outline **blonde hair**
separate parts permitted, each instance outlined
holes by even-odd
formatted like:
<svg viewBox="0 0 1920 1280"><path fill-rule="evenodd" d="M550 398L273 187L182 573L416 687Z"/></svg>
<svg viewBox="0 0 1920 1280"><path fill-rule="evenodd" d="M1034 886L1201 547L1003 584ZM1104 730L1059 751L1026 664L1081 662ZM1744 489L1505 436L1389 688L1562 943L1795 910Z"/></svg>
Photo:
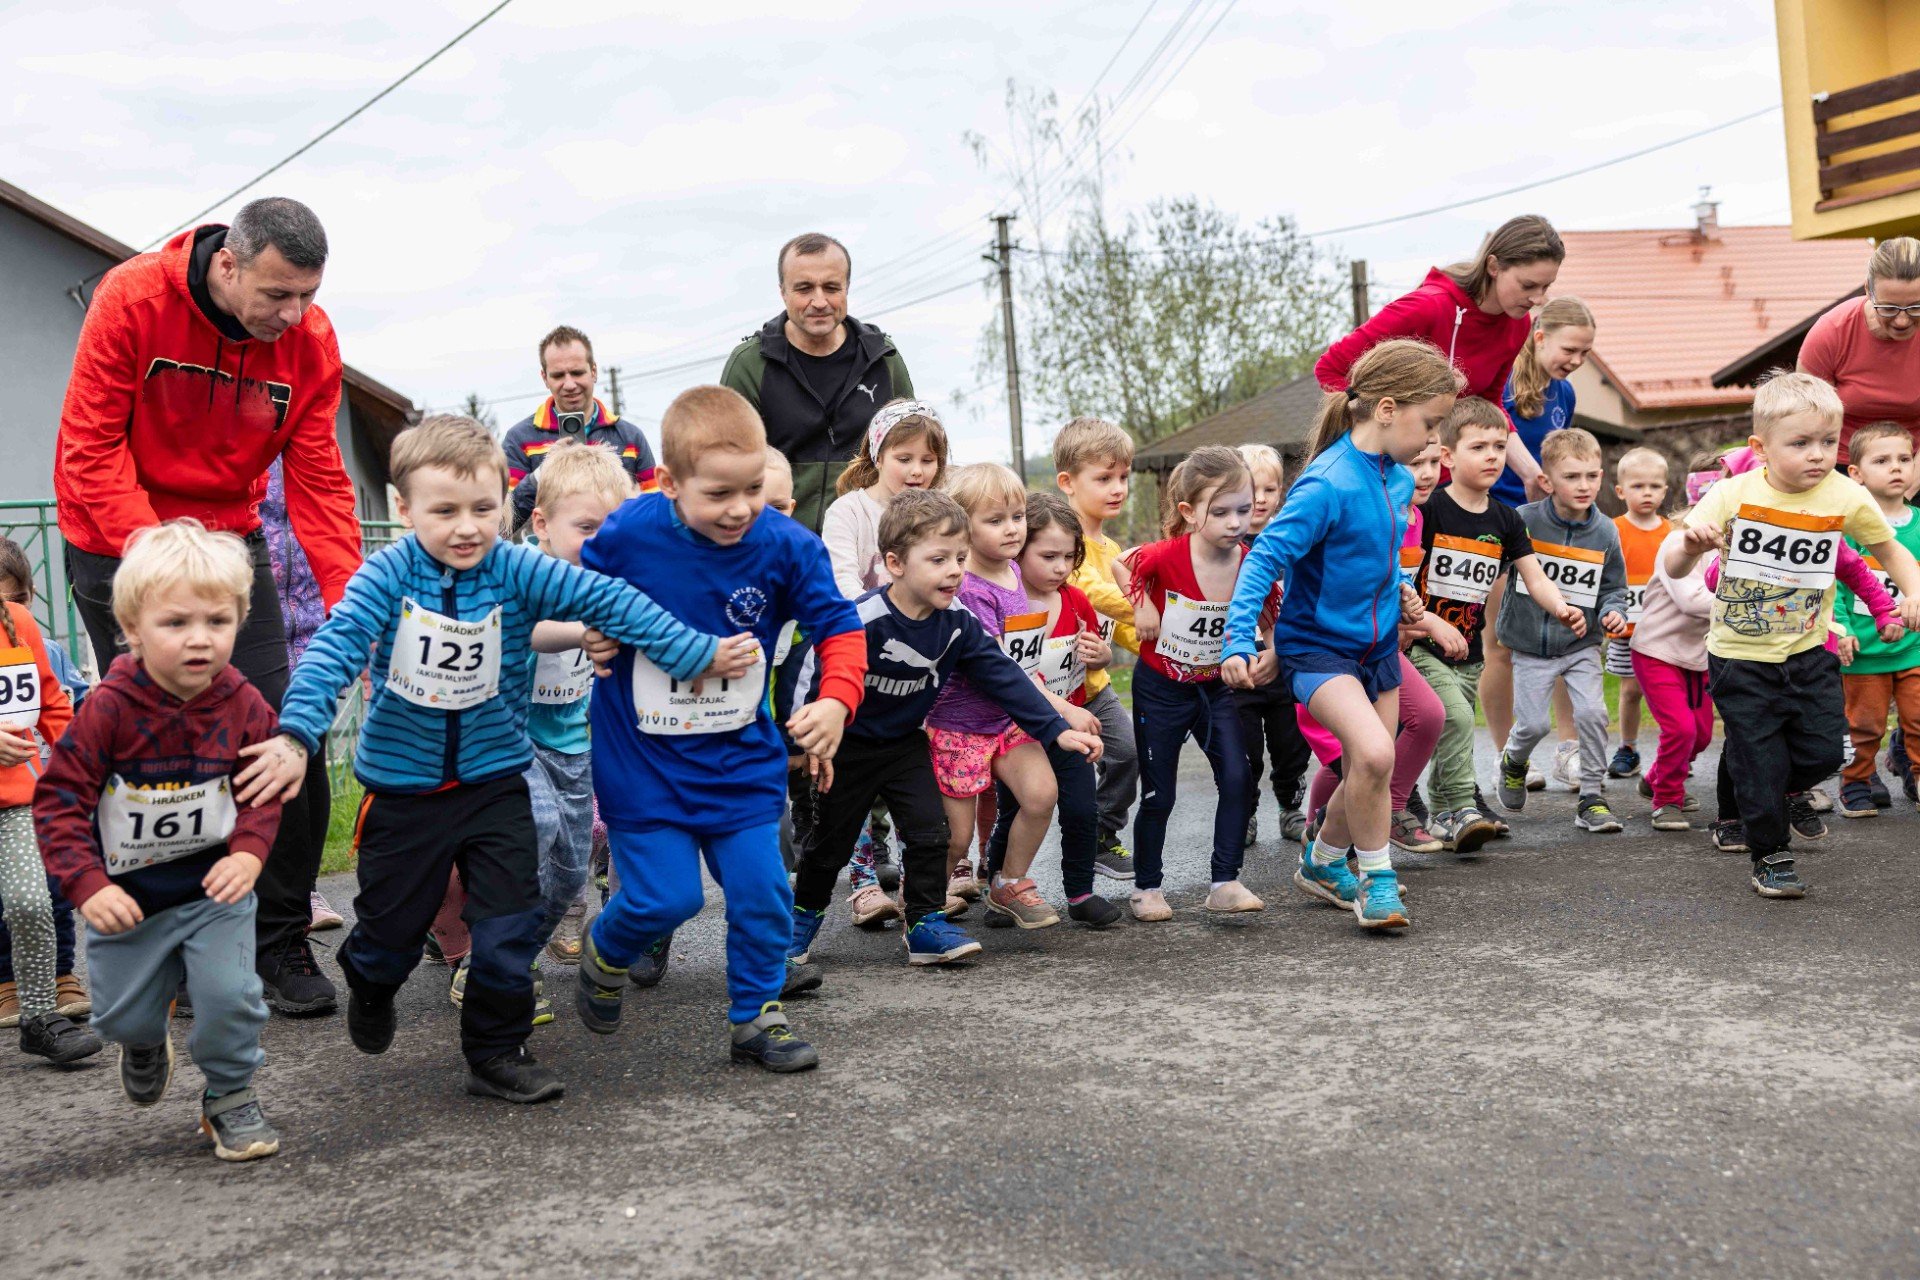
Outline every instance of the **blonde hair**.
<svg viewBox="0 0 1920 1280"><path fill-rule="evenodd" d="M509 487L508 463L499 444L484 426L469 416L450 414L429 415L418 424L397 434L390 452L389 469L392 484L401 495L410 497L409 482L415 472L430 467L442 468L464 478L480 478L489 468L498 474L503 496Z"/></svg>
<svg viewBox="0 0 1920 1280"><path fill-rule="evenodd" d="M993 502L1024 507L1027 491L1018 478L1008 467L997 463L979 463L960 468L951 474L947 487L948 491L970 517L983 507Z"/></svg>
<svg viewBox="0 0 1920 1280"><path fill-rule="evenodd" d="M1783 420L1804 412L1816 413L1821 417L1823 425L1839 425L1844 415L1842 402L1831 385L1816 376L1798 371L1774 370L1756 389L1752 409L1754 434L1763 437Z"/></svg>
<svg viewBox="0 0 1920 1280"><path fill-rule="evenodd" d="M1662 480L1669 479L1670 468L1667 458L1658 451L1647 446L1635 446L1624 453L1615 463L1615 476L1617 484L1630 468L1643 464L1657 467L1660 471Z"/></svg>
<svg viewBox="0 0 1920 1280"><path fill-rule="evenodd" d="M793 472L790 462L780 450L769 446L767 450L765 468L768 473L779 472L791 485L793 478Z"/></svg>
<svg viewBox="0 0 1920 1280"><path fill-rule="evenodd" d="M967 534L969 527L968 512L948 493L943 491L909 489L898 493L889 502L878 525L877 546L883 555L894 555L903 560L914 545L936 536L950 537Z"/></svg>
<svg viewBox="0 0 1920 1280"><path fill-rule="evenodd" d="M1552 380L1541 359L1538 339L1566 327L1597 328L1590 309L1577 297L1563 296L1550 299L1534 318L1528 337L1515 359L1510 382L1510 390L1515 414L1529 419L1538 417L1544 408L1546 390Z"/></svg>
<svg viewBox="0 0 1920 1280"><path fill-rule="evenodd" d="M1585 429L1574 427L1553 430L1544 437L1541 445L1540 462L1543 470L1552 466L1564 459L1600 459L1603 455L1598 439Z"/></svg>
<svg viewBox="0 0 1920 1280"><path fill-rule="evenodd" d="M732 389L716 385L701 385L683 392L670 403L661 421L662 461L675 480L684 482L697 471L700 458L710 451L725 451L748 455L768 447L763 422L751 403Z"/></svg>
<svg viewBox="0 0 1920 1280"><path fill-rule="evenodd" d="M1348 390L1329 392L1324 399L1312 439L1308 458L1316 457L1351 431L1358 419L1371 417L1380 400L1390 397L1400 404L1416 404L1456 393L1453 368L1434 345L1419 339L1397 338L1381 342L1362 355L1347 372Z"/></svg>
<svg viewBox="0 0 1920 1280"><path fill-rule="evenodd" d="M1269 445L1251 443L1237 447L1251 474L1256 476L1262 471L1272 472L1277 483L1285 485L1285 469L1284 462L1279 452Z"/></svg>
<svg viewBox="0 0 1920 1280"><path fill-rule="evenodd" d="M1135 451L1134 441L1126 431L1112 422L1097 417L1083 416L1069 421L1054 437L1052 455L1056 471L1073 476L1086 467L1099 462L1115 462L1124 470L1131 467Z"/></svg>
<svg viewBox="0 0 1920 1280"><path fill-rule="evenodd" d="M945 480L948 454L948 439L941 422L929 415L911 414L889 428L878 450L883 454L890 448L903 446L924 435L936 461L936 472L927 487L939 488ZM865 489L877 483L880 477L878 464L863 435L861 450L844 468L836 483L836 493L843 496L857 489ZM888 404L905 402L904 398L897 397Z"/></svg>
<svg viewBox="0 0 1920 1280"><path fill-rule="evenodd" d="M1187 532L1187 520L1179 513L1180 504L1197 505L1202 496L1230 484L1251 483L1251 474L1245 460L1235 448L1222 445L1209 445L1196 449L1174 468L1164 487L1162 528L1165 538L1173 538Z"/></svg>
<svg viewBox="0 0 1920 1280"><path fill-rule="evenodd" d="M1511 430L1511 425L1501 407L1482 397L1465 396L1459 398L1440 426L1439 435L1441 444L1449 449L1457 448L1460 440L1468 429L1477 428L1500 431L1503 436Z"/></svg>
<svg viewBox="0 0 1920 1280"><path fill-rule="evenodd" d="M1902 235L1879 242L1870 255L1868 267L1869 281L1880 280L1912 281L1920 278L1920 239Z"/></svg>
<svg viewBox="0 0 1920 1280"><path fill-rule="evenodd" d="M1503 267L1544 260L1564 262L1566 250L1560 236L1546 219L1537 215L1523 215L1508 220L1484 239L1474 259L1445 268L1444 273L1471 299L1478 303L1491 284L1492 272L1488 265L1490 258Z"/></svg>
<svg viewBox="0 0 1920 1280"><path fill-rule="evenodd" d="M603 497L616 507L634 495L633 482L619 459L609 449L564 437L549 452L536 474L535 506L547 517L551 517L556 507L567 498L583 494Z"/></svg>
<svg viewBox="0 0 1920 1280"><path fill-rule="evenodd" d="M112 615L123 633L133 630L152 596L181 584L201 596L233 599L241 623L247 616L253 582L253 563L244 541L230 533L210 531L196 519L180 518L137 531L129 540L112 582Z"/></svg>

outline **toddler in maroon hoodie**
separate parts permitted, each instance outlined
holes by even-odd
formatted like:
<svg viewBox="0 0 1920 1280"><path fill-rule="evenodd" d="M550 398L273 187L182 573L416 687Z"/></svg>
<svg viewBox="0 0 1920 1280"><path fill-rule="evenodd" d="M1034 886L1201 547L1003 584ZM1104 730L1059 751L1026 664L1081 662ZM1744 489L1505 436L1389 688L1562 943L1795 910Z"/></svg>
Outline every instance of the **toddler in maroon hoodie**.
<svg viewBox="0 0 1920 1280"><path fill-rule="evenodd" d="M44 861L87 922L87 951L94 987L93 1025L102 1039L121 1044L121 1084L130 1102L150 1107L163 1097L174 1065L168 1015L183 978L196 1015L189 1050L206 1079L201 1124L224 1160L249 1160L277 1153L280 1138L261 1112L252 1088L267 1012L255 966L255 882L281 820L278 802L245 805L230 783L242 747L273 737L278 721L264 699L230 664L235 636L248 608L252 559L239 538L181 519L136 534L113 582L113 612L132 653L118 657L59 739L33 797Z"/></svg>

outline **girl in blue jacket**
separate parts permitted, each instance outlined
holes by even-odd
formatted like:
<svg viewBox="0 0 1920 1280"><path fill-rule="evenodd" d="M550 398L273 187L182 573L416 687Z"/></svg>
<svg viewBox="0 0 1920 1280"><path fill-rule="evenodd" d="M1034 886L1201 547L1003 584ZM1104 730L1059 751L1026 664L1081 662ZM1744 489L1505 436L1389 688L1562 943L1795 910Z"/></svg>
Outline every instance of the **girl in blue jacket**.
<svg viewBox="0 0 1920 1280"><path fill-rule="evenodd" d="M1376 345L1351 366L1345 392L1329 392L1317 425L1310 460L1242 565L1228 617L1228 643L1221 676L1232 687L1247 688L1285 677L1298 703L1341 742L1344 779L1331 798L1317 839L1305 849L1294 882L1311 895L1353 912L1365 928L1398 928L1409 924L1388 852L1390 821L1389 786L1399 714L1398 624L1419 621L1422 606L1401 578L1398 560L1414 484L1405 462L1418 454L1453 406L1455 379L1446 358L1424 341L1397 338ZM1259 611L1277 579L1286 585L1271 648L1260 654L1256 634ZM1348 852L1358 852L1359 877L1347 868Z"/></svg>

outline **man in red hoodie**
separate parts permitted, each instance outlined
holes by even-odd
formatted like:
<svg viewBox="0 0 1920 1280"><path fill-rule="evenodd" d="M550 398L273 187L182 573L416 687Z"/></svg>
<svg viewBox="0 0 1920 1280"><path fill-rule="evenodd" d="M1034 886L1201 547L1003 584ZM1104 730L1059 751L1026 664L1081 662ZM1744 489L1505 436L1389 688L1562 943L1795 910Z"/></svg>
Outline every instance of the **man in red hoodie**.
<svg viewBox="0 0 1920 1280"><path fill-rule="evenodd" d="M203 225L108 271L95 292L84 323L62 412L54 468L54 487L73 595L103 673L121 650L111 611L112 579L131 533L182 515L246 538L256 567L251 604L232 662L277 711L289 674L286 639L258 511L273 460L280 457L292 527L314 570L325 606L336 604L361 560L355 497L335 437L343 368L331 323L314 302L327 256L326 234L311 209L290 199L268 198L244 205L230 227ZM305 936L322 842L314 839L304 806L326 803L325 760L316 753L299 798L288 803L278 838L258 883L257 962L269 1005L284 1014L323 1013L335 1008L335 988L316 966Z"/></svg>

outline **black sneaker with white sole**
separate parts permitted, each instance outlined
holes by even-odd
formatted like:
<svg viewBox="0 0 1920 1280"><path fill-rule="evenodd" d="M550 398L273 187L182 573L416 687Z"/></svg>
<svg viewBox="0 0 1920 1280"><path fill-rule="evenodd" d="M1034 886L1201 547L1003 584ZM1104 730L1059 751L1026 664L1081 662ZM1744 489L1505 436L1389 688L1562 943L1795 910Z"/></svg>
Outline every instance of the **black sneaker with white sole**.
<svg viewBox="0 0 1920 1280"><path fill-rule="evenodd" d="M1710 838L1715 850L1722 852L1748 852L1749 848L1746 838L1744 823L1736 819L1716 821L1710 824Z"/></svg>
<svg viewBox="0 0 1920 1280"><path fill-rule="evenodd" d="M1795 836L1807 840L1818 840L1827 837L1827 828L1825 822L1815 810L1811 801L1805 793L1796 793L1788 796L1788 815L1789 825Z"/></svg>
<svg viewBox="0 0 1920 1280"><path fill-rule="evenodd" d="M1779 898L1799 898L1805 896L1807 886L1796 871L1791 853L1784 851L1754 859L1751 882L1757 893L1764 897Z"/></svg>
<svg viewBox="0 0 1920 1280"><path fill-rule="evenodd" d="M513 1050L478 1064L469 1064L466 1086L467 1093L477 1096L489 1096L520 1104L531 1104L562 1098L566 1089L553 1070L540 1064L525 1046L521 1045Z"/></svg>
<svg viewBox="0 0 1920 1280"><path fill-rule="evenodd" d="M335 986L319 969L305 935L294 935L259 958L256 967L262 982L265 1001L276 1012L289 1016L305 1016L331 1013L337 1006L337 992Z"/></svg>

